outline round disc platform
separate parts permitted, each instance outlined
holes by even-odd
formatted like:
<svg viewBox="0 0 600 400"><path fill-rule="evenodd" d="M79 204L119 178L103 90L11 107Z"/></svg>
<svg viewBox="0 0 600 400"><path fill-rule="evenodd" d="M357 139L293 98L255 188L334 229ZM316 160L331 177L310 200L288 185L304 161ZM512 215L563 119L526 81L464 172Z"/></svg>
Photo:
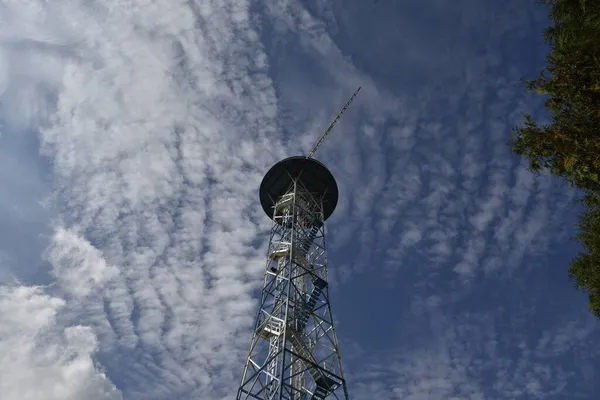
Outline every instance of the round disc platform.
<svg viewBox="0 0 600 400"><path fill-rule="evenodd" d="M273 219L273 207L277 199L285 193L293 182L293 179L299 178L309 192L323 195L324 221L334 212L338 199L338 189L336 181L331 173L324 164L314 159L303 156L293 156L280 161L269 170L264 177L261 183L259 193L262 208L269 218Z"/></svg>

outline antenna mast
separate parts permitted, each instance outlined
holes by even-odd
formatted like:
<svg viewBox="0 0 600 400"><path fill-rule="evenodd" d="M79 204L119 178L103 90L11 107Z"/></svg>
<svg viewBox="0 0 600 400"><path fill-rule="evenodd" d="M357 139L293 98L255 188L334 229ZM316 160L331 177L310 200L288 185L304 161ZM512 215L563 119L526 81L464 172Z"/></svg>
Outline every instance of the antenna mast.
<svg viewBox="0 0 600 400"><path fill-rule="evenodd" d="M350 98L335 118L331 123L327 129L321 136L313 148L308 154L307 158L311 158L323 141L329 134L332 130L335 125L339 120L356 96L361 89L360 85L358 88Z"/></svg>

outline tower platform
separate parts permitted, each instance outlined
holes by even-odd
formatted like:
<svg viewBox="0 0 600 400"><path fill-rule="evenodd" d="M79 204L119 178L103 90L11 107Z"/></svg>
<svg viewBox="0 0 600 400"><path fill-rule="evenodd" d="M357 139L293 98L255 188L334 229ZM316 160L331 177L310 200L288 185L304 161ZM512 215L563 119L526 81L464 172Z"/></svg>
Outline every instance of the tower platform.
<svg viewBox="0 0 600 400"><path fill-rule="evenodd" d="M305 156L293 156L282 160L275 164L265 175L261 183L259 193L262 208L269 218L273 219L273 207L278 198L285 194L295 180L299 179L309 192L323 198L323 203L324 221L333 213L337 204L339 194L337 184L334 177L324 164L312 158L308 158Z"/></svg>

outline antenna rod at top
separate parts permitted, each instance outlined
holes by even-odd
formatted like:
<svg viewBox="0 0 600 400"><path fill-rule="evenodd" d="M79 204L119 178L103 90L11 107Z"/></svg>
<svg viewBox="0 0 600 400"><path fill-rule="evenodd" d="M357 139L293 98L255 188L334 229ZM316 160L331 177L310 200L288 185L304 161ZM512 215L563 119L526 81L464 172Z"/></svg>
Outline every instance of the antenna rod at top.
<svg viewBox="0 0 600 400"><path fill-rule="evenodd" d="M358 93L361 89L360 85L358 88L350 98L344 106L331 123L327 129L321 136L313 148L308 154L307 158L311 158L323 141L329 134L332 130L334 126L339 120L354 99Z"/></svg>

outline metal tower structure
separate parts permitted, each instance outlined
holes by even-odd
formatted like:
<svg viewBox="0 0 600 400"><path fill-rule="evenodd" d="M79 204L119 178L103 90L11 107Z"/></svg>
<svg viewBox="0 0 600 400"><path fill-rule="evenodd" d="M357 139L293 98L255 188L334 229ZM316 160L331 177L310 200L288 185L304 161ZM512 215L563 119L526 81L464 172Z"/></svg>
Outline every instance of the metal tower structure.
<svg viewBox="0 0 600 400"><path fill-rule="evenodd" d="M309 155L289 157L275 164L266 174L261 183L259 192L261 204L266 214L273 222L271 231L259 312L256 318L248 356L243 371L242 381L237 394L237 400L257 399L264 400L300 400L349 399L331 309L327 277L327 264L324 221L333 213L338 201L338 188L334 177L324 164L311 157L335 125L359 91L360 86L319 139Z"/></svg>

